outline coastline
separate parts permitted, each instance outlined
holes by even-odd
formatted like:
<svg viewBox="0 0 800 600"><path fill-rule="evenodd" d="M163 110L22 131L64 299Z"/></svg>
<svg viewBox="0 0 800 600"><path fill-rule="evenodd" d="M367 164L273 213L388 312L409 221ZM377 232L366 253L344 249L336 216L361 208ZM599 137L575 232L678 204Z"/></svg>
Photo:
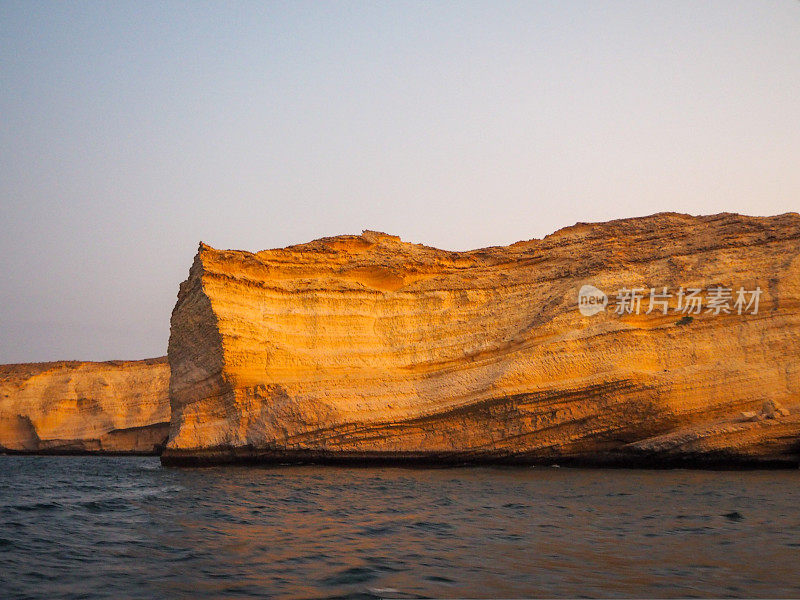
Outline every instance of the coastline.
<svg viewBox="0 0 800 600"><path fill-rule="evenodd" d="M314 450L256 450L252 448L218 448L189 451L168 450L160 455L161 465L169 467L211 467L229 465L261 465L265 466L312 465L358 467L389 467L434 469L439 468L494 466L515 467L559 467L645 469L752 470L784 470L800 468L799 457L762 458L738 456L723 452L667 457L655 455L634 455L610 452L579 456L561 456L530 453L504 454L493 452L454 452L450 453L426 452L329 452Z"/></svg>

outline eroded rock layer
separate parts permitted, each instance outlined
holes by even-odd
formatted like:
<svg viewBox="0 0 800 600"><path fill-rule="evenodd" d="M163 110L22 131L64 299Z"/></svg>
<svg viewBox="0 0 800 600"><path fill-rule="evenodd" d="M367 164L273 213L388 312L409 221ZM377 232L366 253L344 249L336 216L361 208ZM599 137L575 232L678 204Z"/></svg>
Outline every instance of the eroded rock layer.
<svg viewBox="0 0 800 600"><path fill-rule="evenodd" d="M164 357L138 361L84 362L71 361L42 363L0 365L0 450L31 453L131 453L154 454L162 449L169 431L170 412L168 391L169 381L169 365Z"/></svg>
<svg viewBox="0 0 800 600"><path fill-rule="evenodd" d="M598 224L578 224L541 239L465 252L450 252L403 242L396 237L370 231L256 253L200 248L172 315L169 350L172 421L164 462L173 464L224 461L413 461L441 464L484 461L670 465L675 464L797 464L800 448L800 218L794 213L764 219L730 214L698 217L670 213ZM731 288L727 310L686 314L679 309L679 289ZM612 300L606 310L586 317L578 309L578 292L586 284L604 290ZM621 288L645 289L639 313L613 301ZM761 290L758 310L734 305L738 289ZM673 296L650 312L649 289L664 289Z"/></svg>

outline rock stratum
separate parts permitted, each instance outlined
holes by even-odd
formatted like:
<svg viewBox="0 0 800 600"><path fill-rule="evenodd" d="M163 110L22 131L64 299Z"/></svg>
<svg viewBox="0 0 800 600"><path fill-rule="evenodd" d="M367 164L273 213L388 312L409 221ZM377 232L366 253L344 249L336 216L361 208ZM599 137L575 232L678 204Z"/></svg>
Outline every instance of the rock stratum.
<svg viewBox="0 0 800 600"><path fill-rule="evenodd" d="M68 454L74 453L129 454L156 454L161 451L168 435L170 418L169 395L169 365L164 358L133 361L88 362L68 361L42 363L0 365L0 452Z"/></svg>
<svg viewBox="0 0 800 600"><path fill-rule="evenodd" d="M442 251L371 230L258 253L217 249L201 244L172 314L169 346L171 431L162 460L166 465L241 461L454 464L491 462L672 466L681 465L796 466L800 457L800 215L792 213L766 218L724 214L701 217L666 213L647 217L568 227L542 239L463 252ZM586 317L578 309L578 292L586 284L605 290L667 288L674 296L648 314L649 296L642 300L639 314L611 308ZM738 313L732 299L727 312L702 311L689 317L677 307L679 288L702 288L761 289L758 309Z"/></svg>

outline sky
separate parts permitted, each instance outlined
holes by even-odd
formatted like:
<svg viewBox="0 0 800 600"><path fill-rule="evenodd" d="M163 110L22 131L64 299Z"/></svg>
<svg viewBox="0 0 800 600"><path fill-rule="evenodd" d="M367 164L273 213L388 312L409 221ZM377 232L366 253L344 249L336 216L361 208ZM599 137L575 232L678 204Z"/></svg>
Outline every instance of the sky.
<svg viewBox="0 0 800 600"><path fill-rule="evenodd" d="M777 214L800 209L800 1L705 1L367 2L49 2L0 0L0 362L131 359L166 355L171 309L201 240L217 248L260 250L369 229L392 233L406 240L459 251L540 237L574 223L647 215L655 212Z"/></svg>

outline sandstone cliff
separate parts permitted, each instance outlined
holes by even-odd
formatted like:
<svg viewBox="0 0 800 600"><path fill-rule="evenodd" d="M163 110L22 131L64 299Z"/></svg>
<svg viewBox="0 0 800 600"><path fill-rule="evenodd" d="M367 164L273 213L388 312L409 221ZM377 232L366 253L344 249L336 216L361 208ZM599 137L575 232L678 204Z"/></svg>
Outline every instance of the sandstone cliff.
<svg viewBox="0 0 800 600"><path fill-rule="evenodd" d="M0 365L0 450L33 453L157 453L165 442L169 428L170 412L168 394L169 366L165 358L136 361L86 362L62 362Z"/></svg>
<svg viewBox="0 0 800 600"><path fill-rule="evenodd" d="M666 465L681 464L797 464L800 446L800 217L794 213L765 218L725 214L703 217L666 213L649 217L571 226L542 239L464 252L450 252L404 242L396 237L371 231L255 253L214 249L202 243L172 315L169 351L172 424L163 462L173 464L238 460L417 461L439 464L488 461ZM578 311L578 292L586 284L612 295L623 288L664 289L671 294L662 308L647 313L650 303L646 295L638 312L625 310L624 299L589 317ZM726 310L687 314L678 309L679 289L728 288L734 292ZM739 290L762 290L757 310L733 303Z"/></svg>

